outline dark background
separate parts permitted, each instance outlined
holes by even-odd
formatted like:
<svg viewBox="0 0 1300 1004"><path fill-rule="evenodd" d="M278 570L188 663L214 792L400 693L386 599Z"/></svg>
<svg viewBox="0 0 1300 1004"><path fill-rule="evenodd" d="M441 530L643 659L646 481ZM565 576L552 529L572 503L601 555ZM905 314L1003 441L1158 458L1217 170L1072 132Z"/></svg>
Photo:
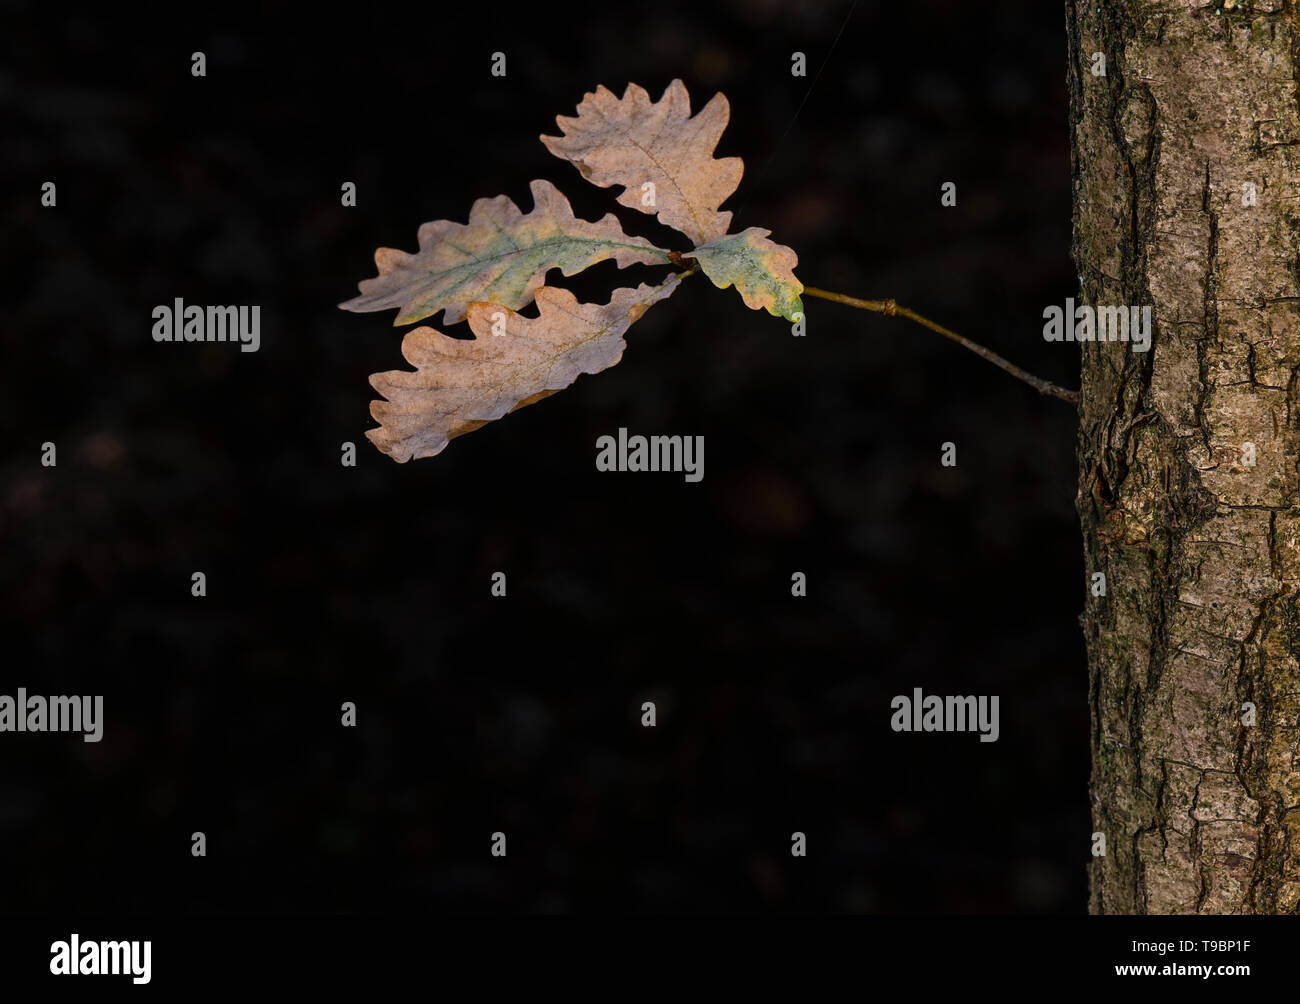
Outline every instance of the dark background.
<svg viewBox="0 0 1300 1004"><path fill-rule="evenodd" d="M671 242L651 218L619 206L538 142L596 86L662 88L681 76L697 109L722 89L733 111L718 153L746 160L732 228L763 226L797 251L805 284L902 302L1057 382L1078 386L1075 354L1041 339L1042 309L1073 294L1063 16L1058 3L861 0L831 51L849 4L736 0L726 3L297 7L282 3L151 21L128 10L3 3L3 321L0 693L105 694L104 741L53 734L0 734L0 910L1084 912L1088 846L1086 674L1077 622L1085 584L1074 512L1074 413L916 325L809 299L807 338L697 277L631 329L621 365L451 444L442 456L398 466L366 442L370 373L404 366L392 314L341 313L380 245L413 250L420 222L465 219L474 198L504 193L530 210L529 180L552 179L587 220L614 209L630 232ZM919 686L927 693L1001 695L1001 739L891 732L889 699ZM705 436L705 479L596 472L594 440L618 430ZM151 309L178 297L195 304L261 304L262 347L153 343ZM663 273L605 263L567 284L590 300ZM643 700L658 701L659 727L639 726ZM358 703L359 728L340 727L340 704ZM494 570L508 573L508 598L488 595ZM488 855L494 830L508 833L508 858ZM58 208L39 206L44 180L58 183ZM808 598L789 596L794 570L808 573ZM958 207L940 208L942 182L958 183ZM340 207L342 182L357 182L358 207ZM793 830L807 833L808 857L790 857ZM45 440L58 443L58 468L39 465ZM807 53L809 76L790 76L792 51ZM194 830L207 833L208 857L189 856ZM189 595L194 570L208 574L208 597ZM192 51L207 53L207 78L190 76ZM939 466L945 440L957 443L958 467ZM339 465L344 440L358 446L356 469ZM508 54L505 79L488 73L496 50Z"/></svg>

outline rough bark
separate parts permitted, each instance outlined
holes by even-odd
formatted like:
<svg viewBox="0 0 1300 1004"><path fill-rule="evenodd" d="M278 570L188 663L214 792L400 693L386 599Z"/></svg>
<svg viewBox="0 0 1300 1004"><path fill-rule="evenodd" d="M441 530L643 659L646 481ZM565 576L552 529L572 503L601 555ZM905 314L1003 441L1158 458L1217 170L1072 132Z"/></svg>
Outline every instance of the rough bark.
<svg viewBox="0 0 1300 1004"><path fill-rule="evenodd" d="M1300 342L1300 0L1066 0L1076 255L1083 303L1153 305L1154 347L1143 355L1122 342L1082 343L1078 502L1088 573L1105 572L1106 596L1087 595L1084 616L1092 710L1092 827L1106 836L1106 855L1092 860L1090 908L1093 913L1300 913L1300 610L1300 510L1297 506ZM1106 76L1092 75L1094 52L1106 54ZM1257 205L1243 205L1246 183L1254 183ZM1255 725L1242 724L1248 702L1258 708ZM1247 443L1255 444L1256 463L1248 465Z"/></svg>

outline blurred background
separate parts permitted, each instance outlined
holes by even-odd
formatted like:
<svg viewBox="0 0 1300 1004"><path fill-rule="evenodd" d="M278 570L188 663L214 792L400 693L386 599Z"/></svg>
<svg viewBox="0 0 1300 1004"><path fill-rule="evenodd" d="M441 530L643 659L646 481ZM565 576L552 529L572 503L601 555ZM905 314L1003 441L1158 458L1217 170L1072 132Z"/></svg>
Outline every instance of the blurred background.
<svg viewBox="0 0 1300 1004"><path fill-rule="evenodd" d="M342 313L381 245L413 251L422 221L466 218L473 199L505 193L528 211L530 179L553 180L586 220L614 210L627 230L684 250L682 240L588 183L538 141L595 86L687 84L696 110L721 89L733 112L717 154L745 159L732 229L760 226L797 251L802 282L860 297L892 297L1060 384L1079 385L1075 353L1041 339L1042 309L1073 294L1064 23L1058 3L922 1L900 3L731 0L715 3L356 6L343 13L273 2L143 24L102 7L1 3L0 117L4 124L4 380L0 395L0 694L104 694L106 725L99 745L68 735L0 734L0 910L1084 913L1089 842L1086 666L1078 624L1084 573L1073 505L1075 414L952 344L909 323L808 298L808 337L697 278L632 327L622 364L451 444L440 457L397 465L368 444L369 373L404 367L394 315ZM705 479L596 472L594 440L618 430L705 436ZM262 347L153 343L151 309L179 297L189 304L261 304ZM1001 695L1001 738L891 732L890 699L924 693ZM663 273L605 263L563 284L590 300ZM489 856L491 833L507 833L508 858ZM808 574L808 598L790 597L792 572ZM340 727L341 702L357 703L358 727ZM58 468L40 467L42 442L57 443ZM658 727L640 727L645 700L658 702ZM207 858L190 857L191 832L207 834ZM790 857L791 832L807 834L807 858ZM190 596L191 572L206 572L208 597ZM957 444L958 467L939 466L942 442ZM507 599L488 593L496 570L508 573ZM358 467L340 466L342 442L357 443ZM39 205L45 180L57 182L57 208ZM357 183L357 208L339 205L343 182ZM957 207L940 207L943 182L957 183ZM207 77L191 77L191 52L206 53ZM808 76L791 76L792 52L806 53ZM507 76L490 76L495 51L507 54Z"/></svg>

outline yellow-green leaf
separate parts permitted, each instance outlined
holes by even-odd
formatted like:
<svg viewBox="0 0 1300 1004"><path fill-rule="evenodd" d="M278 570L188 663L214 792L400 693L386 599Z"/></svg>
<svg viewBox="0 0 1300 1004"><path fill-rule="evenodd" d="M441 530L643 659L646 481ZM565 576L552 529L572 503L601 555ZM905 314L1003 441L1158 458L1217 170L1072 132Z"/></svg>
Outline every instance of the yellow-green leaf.
<svg viewBox="0 0 1300 1004"><path fill-rule="evenodd" d="M749 309L766 309L769 313L792 320L803 311L800 295L804 288L792 271L798 260L793 249L767 240L770 231L760 228L749 228L741 233L720 237L696 248L688 254L698 262L701 269L717 287L724 289L734 284Z"/></svg>
<svg viewBox="0 0 1300 1004"><path fill-rule="evenodd" d="M424 326L409 331L402 342L403 355L416 371L391 371L371 375L370 384L387 400L371 402L371 415L381 425L365 434L382 451L400 462L436 455L446 447L448 441L569 386L580 374L598 372L619 363L625 346L622 334L653 304L671 295L681 280L673 273L661 285L615 289L608 304L583 304L567 290L543 286L535 291L539 317L527 319L500 304L476 302L468 306L468 320L475 339L456 339Z"/></svg>
<svg viewBox="0 0 1300 1004"><path fill-rule="evenodd" d="M567 200L550 182L535 179L530 185L535 207L527 216L506 196L478 199L472 206L467 225L444 220L422 224L418 233L419 250L414 254L383 247L374 254L379 276L359 282L360 296L339 305L343 309L360 313L400 307L394 326L415 322L444 310L443 324L464 321L469 303L487 300L515 310L527 306L543 283L548 270L559 267L566 277L611 257L621 269L633 263L668 264L668 254L642 238L626 235L612 212L594 223L576 218Z"/></svg>

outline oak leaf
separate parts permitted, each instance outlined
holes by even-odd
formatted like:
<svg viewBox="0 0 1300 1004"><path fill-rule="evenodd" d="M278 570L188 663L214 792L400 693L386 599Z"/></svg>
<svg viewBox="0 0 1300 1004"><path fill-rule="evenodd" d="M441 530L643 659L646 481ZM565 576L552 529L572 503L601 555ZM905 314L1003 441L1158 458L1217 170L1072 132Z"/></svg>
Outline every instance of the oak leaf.
<svg viewBox="0 0 1300 1004"><path fill-rule="evenodd" d="M793 269L799 259L792 249L767 240L770 231L759 228L749 228L741 233L722 236L689 252L716 287L724 289L734 284L749 309L766 309L769 313L792 320L804 310L800 297L804 285L794 276Z"/></svg>
<svg viewBox="0 0 1300 1004"><path fill-rule="evenodd" d="M389 371L370 376L371 385L387 400L371 402L371 415L381 425L365 434L382 451L399 462L436 455L446 447L448 441L571 385L581 373L596 373L618 363L626 346L622 334L652 305L670 296L681 280L673 273L661 284L615 289L608 304L584 304L567 290L544 286L535 290L539 316L527 319L502 304L475 302L468 307L468 320L475 339L454 339L426 326L409 331L402 342L403 357L417 369Z"/></svg>
<svg viewBox="0 0 1300 1004"><path fill-rule="evenodd" d="M611 257L621 269L633 263L668 264L668 254L642 238L626 235L612 212L594 223L576 218L567 199L547 180L534 180L530 186L534 201L534 210L526 215L508 197L482 198L473 203L467 225L443 220L423 224L418 231L419 250L414 254L383 247L374 253L379 276L359 282L360 295L338 306L358 313L400 307L394 326L415 322L444 310L443 324L463 321L470 302L491 301L515 310L528 305L550 269L558 267L566 277Z"/></svg>
<svg viewBox="0 0 1300 1004"><path fill-rule="evenodd" d="M700 112L691 118L689 94L680 79L674 79L658 102L652 102L644 89L630 82L621 100L603 86L583 97L575 117L556 116L564 136L540 138L550 152L575 164L586 179L601 188L617 184L625 186L618 203L659 217L660 221L684 233L696 246L727 233L732 213L717 211L719 205L736 190L744 170L741 158L713 158L713 151L730 117L726 96L717 93ZM646 205L646 184L653 184L653 205Z"/></svg>
<svg viewBox="0 0 1300 1004"><path fill-rule="evenodd" d="M612 213L593 223L576 218L567 199L546 180L531 182L534 209L526 215L506 196L476 200L465 225L444 220L422 224L415 254L382 247L374 254L379 275L359 283L360 295L339 306L357 312L398 308L397 326L442 312L444 325L468 319L475 339L454 339L426 326L410 331L403 342L403 355L416 369L372 374L371 385L385 398L371 403L371 415L381 424L366 436L398 462L439 454L450 440L570 385L579 374L599 372L621 360L626 329L652 304L670 295L682 278L698 268L719 288L735 287L747 306L797 321L802 315L802 285L792 272L798 261L794 251L769 240L769 230L754 228L728 235L732 214L717 207L735 192L744 170L741 159L712 156L730 116L726 97L718 93L692 118L689 96L681 80L673 80L657 103L637 84L629 84L621 100L603 86L585 96L575 117L556 117L563 136L540 138L552 153L575 164L586 179L599 186L623 185L618 203L649 213L687 236L695 247L685 255L660 249L645 239L626 234ZM566 277L609 258L622 268L635 263L671 265L684 270L659 285L615 290L608 304L582 304L569 292L544 285L549 270L559 268ZM540 314L531 320L516 313L536 298Z"/></svg>

